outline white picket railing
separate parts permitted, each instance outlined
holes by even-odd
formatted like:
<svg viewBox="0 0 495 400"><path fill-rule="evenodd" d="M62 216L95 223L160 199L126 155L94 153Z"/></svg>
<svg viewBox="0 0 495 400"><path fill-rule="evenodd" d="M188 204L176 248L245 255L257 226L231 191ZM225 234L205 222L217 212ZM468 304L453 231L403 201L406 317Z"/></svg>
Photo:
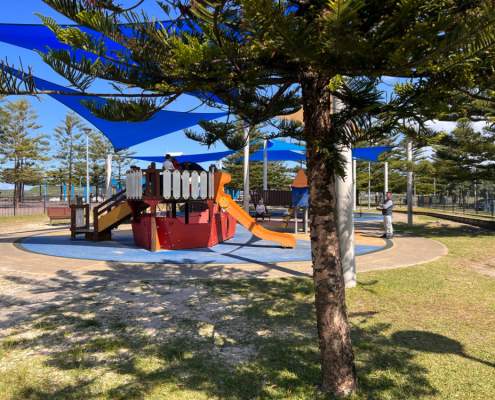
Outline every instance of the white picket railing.
<svg viewBox="0 0 495 400"><path fill-rule="evenodd" d="M214 194L214 171L180 171L176 170L174 171L160 171L162 185L161 192L162 197L167 200L203 200L213 198ZM143 199L143 170L131 171L126 174L126 193L128 199Z"/></svg>
<svg viewBox="0 0 495 400"><path fill-rule="evenodd" d="M133 200L138 199L142 199L143 193L143 174L142 170L135 170L129 171L126 175L126 197Z"/></svg>

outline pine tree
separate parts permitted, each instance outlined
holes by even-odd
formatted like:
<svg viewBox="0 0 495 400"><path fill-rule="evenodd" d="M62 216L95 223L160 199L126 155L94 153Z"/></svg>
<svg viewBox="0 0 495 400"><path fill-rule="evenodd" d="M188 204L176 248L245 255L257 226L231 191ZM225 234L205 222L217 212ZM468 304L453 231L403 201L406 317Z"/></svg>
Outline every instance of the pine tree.
<svg viewBox="0 0 495 400"><path fill-rule="evenodd" d="M62 124L56 128L54 137L57 144L57 150L54 156L55 159L59 161L65 173L65 177L67 184L68 195L70 196L72 192L73 183L76 176L76 167L77 163L82 161L84 146L82 142L83 133L81 132L83 125L80 119L77 115L72 113L67 114Z"/></svg>
<svg viewBox="0 0 495 400"><path fill-rule="evenodd" d="M50 159L46 156L49 146L46 135L37 134L33 133L41 127L37 123L37 115L31 108L30 104L25 99L13 102L7 102L3 108L3 116L1 120L0 133L0 162L6 163L6 167L2 169L2 181L9 183L14 184L14 200L18 202L22 201L24 194L24 186L31 184L40 184L44 177L44 173L41 163Z"/></svg>
<svg viewBox="0 0 495 400"><path fill-rule="evenodd" d="M435 151L434 164L448 192L455 193L459 188L464 189L471 188L474 183L480 183L483 181L489 181L493 182L495 179L495 131L491 125L481 131L475 130L469 120L462 119L457 122L456 128L452 132L443 134L434 147Z"/></svg>
<svg viewBox="0 0 495 400"><path fill-rule="evenodd" d="M123 180L124 175L126 171L132 163L132 157L134 154L134 152L127 149L112 153L114 154L112 159L114 166L113 171L120 188L122 188Z"/></svg>
<svg viewBox="0 0 495 400"><path fill-rule="evenodd" d="M72 27L62 28L46 17L45 22L63 42L91 51L100 56L97 62L72 57L65 51L52 51L43 59L84 92L93 78L97 77L150 91L171 101L178 95L192 91L201 94L210 104L215 95L248 127L255 127L277 116L304 108L304 128L281 126L283 135L305 140L307 144L307 167L310 190L311 237L320 239L313 246L313 259L316 313L322 364L322 390L343 396L354 391L357 384L345 299L344 281L340 257L336 213L336 177L344 173L340 157L341 149L359 140L380 137L401 119L414 119L420 124L436 115L441 105L451 102L450 96L435 96L454 90L476 88L478 74L493 76L495 35L495 11L489 1L423 1L370 0L288 1L247 0L223 2L204 0L159 2L174 21L166 31L149 18L141 25L131 25L136 34L129 38L120 29L122 9L114 1L64 0L44 0L73 20L101 32L129 49L130 55L120 54L117 60L107 58L104 44ZM94 112L102 116L135 120L138 114L148 117L168 102L142 98L133 102L109 101L106 106L95 105ZM224 124L202 124L205 131L202 141L210 145L218 140L234 145L238 136L230 121ZM383 106L377 86L380 76L410 78L409 82L396 90L398 97ZM142 16L130 12L124 14L131 23L139 22ZM334 114L336 98L344 106ZM2 82L8 88L8 80Z"/></svg>

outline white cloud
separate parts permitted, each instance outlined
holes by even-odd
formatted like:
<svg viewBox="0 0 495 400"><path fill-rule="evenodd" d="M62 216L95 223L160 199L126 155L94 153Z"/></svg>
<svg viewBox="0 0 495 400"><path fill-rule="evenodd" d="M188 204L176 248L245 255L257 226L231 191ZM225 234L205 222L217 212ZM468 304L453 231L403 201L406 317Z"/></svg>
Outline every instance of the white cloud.
<svg viewBox="0 0 495 400"><path fill-rule="evenodd" d="M426 125L435 131L442 131L451 132L455 127L457 122L447 121L432 120L427 122ZM480 121L482 122L476 122L472 123L473 127L476 131L481 131L486 124L485 123L485 122Z"/></svg>

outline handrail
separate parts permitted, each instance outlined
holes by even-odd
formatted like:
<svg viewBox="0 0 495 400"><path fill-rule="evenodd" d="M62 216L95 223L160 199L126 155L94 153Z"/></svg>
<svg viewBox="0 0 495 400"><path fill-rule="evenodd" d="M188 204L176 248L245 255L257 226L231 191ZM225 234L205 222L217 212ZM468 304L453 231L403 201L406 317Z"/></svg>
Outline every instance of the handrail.
<svg viewBox="0 0 495 400"><path fill-rule="evenodd" d="M98 232L98 217L106 211L107 211L112 208L117 200L122 199L122 197L125 193L125 189L124 189L106 200L102 203L97 206L93 209L93 224L95 232Z"/></svg>
<svg viewBox="0 0 495 400"><path fill-rule="evenodd" d="M119 197L125 194L126 190L127 189L123 189L123 190L117 193L111 197L107 199L101 203L97 206L94 208L98 209L106 205L111 202L115 201Z"/></svg>

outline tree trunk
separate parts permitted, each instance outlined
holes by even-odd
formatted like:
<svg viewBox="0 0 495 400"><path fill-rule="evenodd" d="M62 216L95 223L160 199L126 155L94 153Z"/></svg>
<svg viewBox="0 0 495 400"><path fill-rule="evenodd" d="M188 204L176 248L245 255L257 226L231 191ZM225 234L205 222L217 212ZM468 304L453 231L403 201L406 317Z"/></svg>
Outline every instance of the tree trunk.
<svg viewBox="0 0 495 400"><path fill-rule="evenodd" d="M322 370L322 390L340 396L345 396L355 391L357 384L351 340L345 300L345 288L343 272L340 257L336 210L336 161L325 155L326 151L339 148L338 138L330 136L331 96L327 88L328 80L306 71L301 79L304 112L305 134L307 145L307 163L310 194L310 221L313 273L315 288L315 302Z"/></svg>

